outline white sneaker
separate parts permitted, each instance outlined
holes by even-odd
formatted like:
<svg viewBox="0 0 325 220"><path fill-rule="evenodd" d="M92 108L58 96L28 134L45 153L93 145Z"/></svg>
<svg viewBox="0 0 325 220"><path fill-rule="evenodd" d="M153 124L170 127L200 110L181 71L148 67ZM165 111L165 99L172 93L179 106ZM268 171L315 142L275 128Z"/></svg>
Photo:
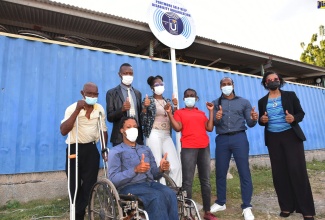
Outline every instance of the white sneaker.
<svg viewBox="0 0 325 220"><path fill-rule="evenodd" d="M210 212L214 212L213 213L218 211L222 211L226 209L226 205L225 204L221 206L216 203L214 203L210 208Z"/></svg>
<svg viewBox="0 0 325 220"><path fill-rule="evenodd" d="M242 213L244 217L245 220L254 220L255 218L251 210L252 208L253 207L249 207L244 209L243 208L243 213Z"/></svg>

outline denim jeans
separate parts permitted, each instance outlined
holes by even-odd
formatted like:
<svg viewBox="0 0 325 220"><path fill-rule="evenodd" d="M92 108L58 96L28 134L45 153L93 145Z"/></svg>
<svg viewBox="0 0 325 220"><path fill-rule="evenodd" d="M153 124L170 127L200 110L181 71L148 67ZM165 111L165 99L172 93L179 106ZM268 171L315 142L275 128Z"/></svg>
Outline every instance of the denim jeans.
<svg viewBox="0 0 325 220"><path fill-rule="evenodd" d="M143 202L145 211L148 213L150 219L159 220L178 220L178 207L176 193L168 187L157 182L145 182L143 183L139 183L126 186L119 191L119 193L124 194L132 194L138 196L141 200Z"/></svg>
<svg viewBox="0 0 325 220"><path fill-rule="evenodd" d="M253 190L251 175L249 165L249 145L245 131L234 135L218 135L216 138L215 163L216 169L217 200L214 202L220 205L224 205L226 202L226 178L229 166L231 155L234 157L238 171L240 179L241 192L242 200L243 204L241 205L242 209L253 206L250 204Z"/></svg>
<svg viewBox="0 0 325 220"><path fill-rule="evenodd" d="M182 170L183 178L182 188L187 192L187 196L190 200L192 197L192 188L195 170L196 165L197 165L200 184L201 186L201 191L203 203L203 207L204 211L210 211L211 194L210 173L210 150L209 146L205 148L182 148L181 153Z"/></svg>

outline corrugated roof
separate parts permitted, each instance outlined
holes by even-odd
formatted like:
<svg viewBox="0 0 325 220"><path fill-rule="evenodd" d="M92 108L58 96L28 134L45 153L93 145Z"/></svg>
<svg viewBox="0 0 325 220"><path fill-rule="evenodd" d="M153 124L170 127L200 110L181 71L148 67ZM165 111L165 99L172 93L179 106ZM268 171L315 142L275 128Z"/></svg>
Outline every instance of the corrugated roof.
<svg viewBox="0 0 325 220"><path fill-rule="evenodd" d="M148 24L143 22L108 14L48 0L4 0L0 2L0 24L4 25L11 33L17 34L19 30L24 29L44 32L53 38L75 35L91 40L94 47L115 47L125 52L144 55L148 56L150 41L155 41L154 53L153 57L165 59L170 59L169 48L157 40L150 30ZM188 63L230 70L245 73L259 75L262 65L270 65L272 69L282 74L287 77L301 79L316 76L325 76L325 68L318 67L275 55L239 46L226 43L219 43L215 40L206 38L201 36L197 36L193 44L189 47L183 50L176 50L176 60Z"/></svg>

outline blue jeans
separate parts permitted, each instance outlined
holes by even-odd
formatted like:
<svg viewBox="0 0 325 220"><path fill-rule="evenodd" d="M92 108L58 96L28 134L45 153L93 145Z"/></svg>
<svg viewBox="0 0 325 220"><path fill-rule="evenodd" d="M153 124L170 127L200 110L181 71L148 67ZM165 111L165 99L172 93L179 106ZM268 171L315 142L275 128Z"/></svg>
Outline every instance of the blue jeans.
<svg viewBox="0 0 325 220"><path fill-rule="evenodd" d="M241 194L243 204L241 206L242 210L248 207L252 207L251 203L251 199L253 190L251 175L249 167L249 145L246 134L245 132L241 132L234 135L218 135L215 140L216 140L215 162L216 170L217 199L215 202L220 205L224 205L226 202L226 190L227 174L229 167L229 163L232 155L234 157L240 178Z"/></svg>
<svg viewBox="0 0 325 220"><path fill-rule="evenodd" d="M182 148L181 153L182 170L183 178L182 187L187 193L187 198L192 199L192 188L195 170L196 165L197 165L200 184L201 186L201 191L203 203L203 211L210 211L211 194L210 173L210 160L211 162L210 154L210 150L209 146L205 148Z"/></svg>
<svg viewBox="0 0 325 220"><path fill-rule="evenodd" d="M145 211L148 213L150 219L159 220L167 220L165 219L174 220L178 220L178 207L176 193L168 187L157 182L146 182L142 183L139 183L126 186L119 191L122 194L127 194L129 193L138 196L141 200L143 202Z"/></svg>

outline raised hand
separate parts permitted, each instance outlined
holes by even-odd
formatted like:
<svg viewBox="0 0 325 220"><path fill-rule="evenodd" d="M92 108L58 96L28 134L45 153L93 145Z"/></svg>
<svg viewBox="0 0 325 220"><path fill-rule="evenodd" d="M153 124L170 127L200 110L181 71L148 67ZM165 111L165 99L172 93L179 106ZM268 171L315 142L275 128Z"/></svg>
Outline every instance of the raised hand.
<svg viewBox="0 0 325 220"><path fill-rule="evenodd" d="M144 101L144 107L148 107L150 104L150 98L149 100L147 93Z"/></svg>
<svg viewBox="0 0 325 220"><path fill-rule="evenodd" d="M214 107L213 103L209 102L206 102L207 109L210 111L213 110Z"/></svg>
<svg viewBox="0 0 325 220"><path fill-rule="evenodd" d="M145 157L145 156L143 153L139 164L135 167L134 171L137 173L146 173L150 168L150 164L144 161Z"/></svg>
<svg viewBox="0 0 325 220"><path fill-rule="evenodd" d="M253 107L250 114L251 114L251 119L255 121L257 121L258 117L258 113L256 112L255 111L255 107Z"/></svg>
<svg viewBox="0 0 325 220"><path fill-rule="evenodd" d="M122 107L122 111L126 111L130 110L131 106L130 102L129 101L129 97L127 97L125 102L124 102Z"/></svg>
<svg viewBox="0 0 325 220"><path fill-rule="evenodd" d="M294 120L294 116L287 111L289 110L286 110L285 115L286 113L285 119L287 123L291 124Z"/></svg>
<svg viewBox="0 0 325 220"><path fill-rule="evenodd" d="M222 107L223 106L219 105L219 109L216 114L216 118L217 120L221 120L223 113Z"/></svg>
<svg viewBox="0 0 325 220"><path fill-rule="evenodd" d="M268 115L266 111L261 117L260 120L262 123L267 123L268 121Z"/></svg>
<svg viewBox="0 0 325 220"><path fill-rule="evenodd" d="M168 153L165 153L163 158L161 159L160 164L160 170L161 172L168 171L170 167L169 161L166 160Z"/></svg>
<svg viewBox="0 0 325 220"><path fill-rule="evenodd" d="M85 100L79 100L77 103L76 110L80 112L82 109L85 109L86 104Z"/></svg>
<svg viewBox="0 0 325 220"><path fill-rule="evenodd" d="M170 102L167 102L165 106L164 105L164 110L168 113L172 111L171 105Z"/></svg>

